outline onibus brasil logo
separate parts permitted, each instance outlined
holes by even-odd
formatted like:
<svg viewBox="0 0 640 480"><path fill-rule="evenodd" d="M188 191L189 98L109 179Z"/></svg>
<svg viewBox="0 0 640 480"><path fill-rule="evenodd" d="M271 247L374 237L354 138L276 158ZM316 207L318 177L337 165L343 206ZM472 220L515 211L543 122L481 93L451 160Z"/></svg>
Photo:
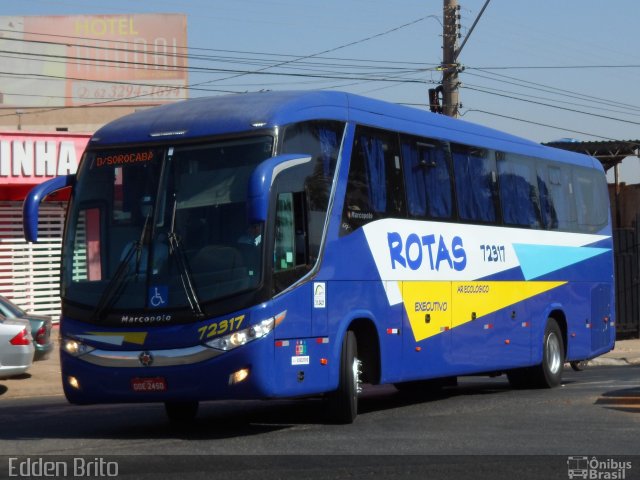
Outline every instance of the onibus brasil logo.
<svg viewBox="0 0 640 480"><path fill-rule="evenodd" d="M609 458L601 460L596 457L582 456L569 456L567 460L568 474L569 479L580 478L584 479L611 480L623 480L627 478L625 473L632 468L632 462L628 461L621 461Z"/></svg>

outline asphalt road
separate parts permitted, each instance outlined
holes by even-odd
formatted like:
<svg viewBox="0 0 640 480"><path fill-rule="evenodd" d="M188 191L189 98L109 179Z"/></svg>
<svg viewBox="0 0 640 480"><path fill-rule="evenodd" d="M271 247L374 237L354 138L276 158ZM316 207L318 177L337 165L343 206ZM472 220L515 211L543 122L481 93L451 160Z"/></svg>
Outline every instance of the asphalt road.
<svg viewBox="0 0 640 480"><path fill-rule="evenodd" d="M466 377L461 379L458 387L445 390L440 396L420 399L397 392L393 386L368 387L362 395L360 415L353 425L327 425L322 422L322 402L317 399L263 402L257 401L203 403L196 424L178 427L168 424L161 404L74 406L67 404L62 396L0 399L0 452L5 455L131 455L211 454L220 455L462 455L552 455L601 454L640 455L640 366L594 367L582 372L566 371L563 386L549 390L511 390L505 378Z"/></svg>
<svg viewBox="0 0 640 480"><path fill-rule="evenodd" d="M36 363L27 375L0 381L0 478L15 478L19 470L10 470L10 459L18 456L26 462L41 459L63 460L71 467L78 460L90 462L105 458L119 465L118 478L193 478L256 479L283 478L350 478L426 478L473 478L510 479L567 478L568 458L631 459L635 467L616 477L603 470L593 478L640 478L640 340L619 341L614 352L595 360L601 365L577 373L566 369L563 386L552 390L510 390L506 378L462 377L458 386L437 396L418 398L399 393L391 386L365 388L359 417L352 426L324 425L321 400L203 403L196 424L179 427L168 424L162 404L76 406L67 404L61 392L58 357ZM73 477L70 470L58 478Z"/></svg>

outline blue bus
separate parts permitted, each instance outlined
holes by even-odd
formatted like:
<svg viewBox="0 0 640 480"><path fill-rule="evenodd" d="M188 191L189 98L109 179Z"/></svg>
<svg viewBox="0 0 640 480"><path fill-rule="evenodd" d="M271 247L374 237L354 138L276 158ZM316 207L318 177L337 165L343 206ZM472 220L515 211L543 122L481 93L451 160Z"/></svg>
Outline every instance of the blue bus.
<svg viewBox="0 0 640 480"><path fill-rule="evenodd" d="M601 165L591 157L559 150L459 120L341 92L312 91L255 93L194 99L134 113L105 125L92 136L76 175L52 179L33 189L24 203L25 238L37 242L38 205L50 192L71 188L63 245L62 267L61 368L65 395L71 403L164 402L170 420L191 420L204 400L324 396L330 421L349 423L356 418L361 384L392 384L412 392L455 382L457 375L505 373L515 387L552 387L560 384L564 362L586 360L612 349L615 339L612 234L606 179Z"/></svg>

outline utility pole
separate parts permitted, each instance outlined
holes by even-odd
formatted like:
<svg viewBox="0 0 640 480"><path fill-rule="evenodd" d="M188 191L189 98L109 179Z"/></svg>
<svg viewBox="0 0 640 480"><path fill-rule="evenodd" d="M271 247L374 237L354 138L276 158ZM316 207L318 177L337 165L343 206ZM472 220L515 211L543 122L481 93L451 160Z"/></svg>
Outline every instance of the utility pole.
<svg viewBox="0 0 640 480"><path fill-rule="evenodd" d="M444 0L443 7L443 58L441 69L443 73L442 84L436 88L429 91L429 98L431 111L454 117L458 117L460 104L459 99L459 84L458 73L464 69L458 62L458 56L466 43L488 5L491 0L486 0L483 6L459 48L456 48L456 43L460 36L460 8L456 0ZM440 105L439 94L443 97Z"/></svg>
<svg viewBox="0 0 640 480"><path fill-rule="evenodd" d="M458 117L459 96L458 89L459 84L457 59L456 42L459 36L459 6L457 0L444 0L443 7L443 59L441 67L443 72L442 83L442 113L447 116Z"/></svg>

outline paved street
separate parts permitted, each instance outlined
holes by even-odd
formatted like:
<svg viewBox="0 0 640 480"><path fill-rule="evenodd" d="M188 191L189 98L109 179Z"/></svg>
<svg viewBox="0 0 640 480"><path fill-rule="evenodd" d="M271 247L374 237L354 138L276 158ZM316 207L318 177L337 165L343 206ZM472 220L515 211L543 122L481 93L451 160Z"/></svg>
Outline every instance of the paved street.
<svg viewBox="0 0 640 480"><path fill-rule="evenodd" d="M468 377L461 379L459 388L448 390L442 395L424 400L405 396L390 386L368 388L363 395L361 413L354 425L346 426L326 425L321 422L321 400L255 402L204 402L196 425L179 428L169 426L162 406L157 404L78 406L68 405L62 396L7 398L0 401L0 451L6 454L169 454L439 454L540 454L613 453L630 455L640 453L637 443L640 421L640 367L595 367L582 372L566 372L564 386L551 390L511 390L505 378Z"/></svg>
<svg viewBox="0 0 640 480"><path fill-rule="evenodd" d="M372 467L390 478L414 477L428 465L433 478L449 478L453 467L461 474L493 461L493 470L479 470L478 478L513 478L507 475L528 465L519 478L541 478L539 466L546 466L545 478L566 478L567 458L572 455L639 455L638 434L640 427L640 367L636 364L636 343L619 343L620 350L601 363L615 366L591 366L581 373L566 369L563 386L550 390L512 390L504 378L464 377L457 388L447 389L442 395L419 399L397 392L393 386L367 387L362 397L360 414L355 424L344 426L323 424L321 399L203 403L196 424L179 427L168 424L162 404L71 406L64 400L59 385L59 367L55 358L36 364L27 377L0 381L0 452L5 455L117 456L124 470L137 472L132 478L144 478L139 466L142 461L155 465L149 471L175 472L175 477L207 478L212 457L225 478L280 478L283 471L298 477L302 468L306 478L326 478L327 467L342 466L335 478L369 478ZM261 463L275 477L265 476L262 467L256 467L254 455L270 455ZM166 457L179 454L204 455L199 462L185 462L185 457ZM131 453L144 456L132 461ZM542 459L531 455L556 455ZM385 455L413 455L409 457L389 457ZM514 457L492 457L496 455L518 455ZM461 459L456 455L477 455ZM225 457L245 454L250 457Z"/></svg>

